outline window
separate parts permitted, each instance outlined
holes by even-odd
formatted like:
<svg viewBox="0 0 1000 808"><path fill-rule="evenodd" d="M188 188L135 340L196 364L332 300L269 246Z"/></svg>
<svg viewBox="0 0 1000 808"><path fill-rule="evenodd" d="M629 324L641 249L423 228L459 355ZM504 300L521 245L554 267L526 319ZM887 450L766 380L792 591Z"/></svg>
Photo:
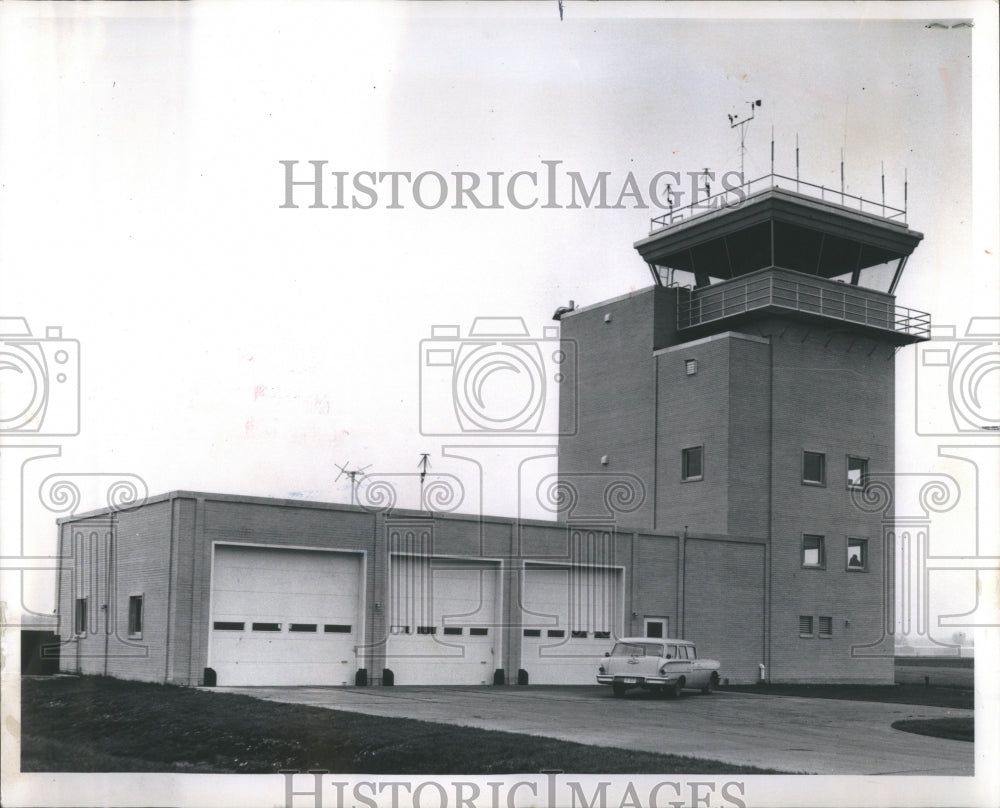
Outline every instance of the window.
<svg viewBox="0 0 1000 808"><path fill-rule="evenodd" d="M129 597L128 626L128 633L130 637L141 637L143 624L143 595L135 595Z"/></svg>
<svg viewBox="0 0 1000 808"><path fill-rule="evenodd" d="M610 631L594 631L594 639L610 639Z"/></svg>
<svg viewBox="0 0 1000 808"><path fill-rule="evenodd" d="M470 628L469 632L470 636L488 636L488 628Z"/></svg>
<svg viewBox="0 0 1000 808"><path fill-rule="evenodd" d="M807 534L803 536L802 551L802 567L823 568L825 565L824 542L824 537L819 535L811 535Z"/></svg>
<svg viewBox="0 0 1000 808"><path fill-rule="evenodd" d="M281 623L261 622L252 622L252 631L269 632L281 632Z"/></svg>
<svg viewBox="0 0 1000 808"><path fill-rule="evenodd" d="M664 638L668 636L668 619L665 617L644 617L644 632L646 637L655 638Z"/></svg>
<svg viewBox="0 0 1000 808"><path fill-rule="evenodd" d="M587 638L589 632L585 631L581 631L575 630L571 632L571 638Z"/></svg>
<svg viewBox="0 0 1000 808"><path fill-rule="evenodd" d="M684 362L686 375L690 376L696 374L698 369L697 360L693 359L686 359Z"/></svg>
<svg viewBox="0 0 1000 808"><path fill-rule="evenodd" d="M802 463L802 479L803 483L817 485L825 485L825 454L816 452L804 451Z"/></svg>
<svg viewBox="0 0 1000 808"><path fill-rule="evenodd" d="M436 626L430 626L424 625L417 627L417 634L422 635L432 635L436 634Z"/></svg>
<svg viewBox="0 0 1000 808"><path fill-rule="evenodd" d="M289 632L309 633L313 633L317 631L317 624L293 623L289 626Z"/></svg>
<svg viewBox="0 0 1000 808"><path fill-rule="evenodd" d="M677 645L668 645L665 649L664 657L667 659L675 659L679 658L678 649Z"/></svg>
<svg viewBox="0 0 1000 808"><path fill-rule="evenodd" d="M213 630L234 631L243 631L246 624L242 622L226 621L215 621L213 624Z"/></svg>
<svg viewBox="0 0 1000 808"><path fill-rule="evenodd" d="M75 601L74 620L74 630L76 634L81 635L86 633L87 629L87 598L80 598Z"/></svg>
<svg viewBox="0 0 1000 808"><path fill-rule="evenodd" d="M540 637L542 632L538 629L524 629L523 634L524 637Z"/></svg>
<svg viewBox="0 0 1000 808"><path fill-rule="evenodd" d="M822 638L832 638L832 617L828 616L820 616L818 619L818 636Z"/></svg>
<svg viewBox="0 0 1000 808"><path fill-rule="evenodd" d="M561 638L565 636L565 631L560 629L554 630L548 630L546 633L547 637L557 638Z"/></svg>
<svg viewBox="0 0 1000 808"><path fill-rule="evenodd" d="M703 446L693 447L682 449L682 480L700 480L703 476L703 462L702 464Z"/></svg>
<svg viewBox="0 0 1000 808"><path fill-rule="evenodd" d="M846 567L848 571L867 571L868 567L868 540L860 538L847 538L847 548Z"/></svg>
<svg viewBox="0 0 1000 808"><path fill-rule="evenodd" d="M463 627L444 627L443 632L446 635L463 635Z"/></svg>
<svg viewBox="0 0 1000 808"><path fill-rule="evenodd" d="M351 625L347 624L324 624L324 633L350 633L352 629ZM404 630L401 633L409 633L409 626L403 627L393 627L393 629L399 628ZM393 633L400 633L394 631Z"/></svg>
<svg viewBox="0 0 1000 808"><path fill-rule="evenodd" d="M848 487L862 487L866 485L868 478L868 460L863 458L848 456L847 461L847 483Z"/></svg>
<svg viewBox="0 0 1000 808"><path fill-rule="evenodd" d="M799 616L799 637L813 637L813 616Z"/></svg>

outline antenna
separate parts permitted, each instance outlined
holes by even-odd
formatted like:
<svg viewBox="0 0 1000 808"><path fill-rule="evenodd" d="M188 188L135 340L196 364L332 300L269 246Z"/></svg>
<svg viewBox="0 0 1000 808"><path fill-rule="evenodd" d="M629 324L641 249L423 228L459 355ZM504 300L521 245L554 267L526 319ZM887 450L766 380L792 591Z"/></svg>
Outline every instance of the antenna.
<svg viewBox="0 0 1000 808"><path fill-rule="evenodd" d="M762 105L761 99L746 102L750 107L750 111L749 115L744 115L741 119L739 115L728 114L728 116L731 128L740 127L740 136L741 184L746 184L744 168L746 151L745 147L746 125L754 119L756 109ZM772 132L772 142L773 140L773 130Z"/></svg>
<svg viewBox="0 0 1000 808"><path fill-rule="evenodd" d="M358 478L365 476L364 471L371 467L371 464L365 466L357 469L349 469L349 461L342 466L338 464L334 464L340 471L334 482L340 481L341 477L349 477L351 484L351 505L356 504L356 493L358 482Z"/></svg>

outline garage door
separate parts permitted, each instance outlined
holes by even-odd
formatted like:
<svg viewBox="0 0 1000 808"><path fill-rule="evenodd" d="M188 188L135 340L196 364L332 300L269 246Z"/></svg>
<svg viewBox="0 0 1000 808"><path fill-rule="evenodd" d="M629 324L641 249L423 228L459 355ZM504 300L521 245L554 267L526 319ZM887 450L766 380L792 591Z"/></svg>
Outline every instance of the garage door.
<svg viewBox="0 0 1000 808"><path fill-rule="evenodd" d="M353 685L357 664L354 650L361 636L360 613L361 559L357 554L244 547L220 545L215 548L212 593L212 627L209 666L215 670L219 686L294 685Z"/></svg>
<svg viewBox="0 0 1000 808"><path fill-rule="evenodd" d="M549 567L526 565L522 598L522 641L521 668L527 672L529 684L594 684L599 660L611 646L613 632L620 627L620 587L621 571L604 567Z"/></svg>
<svg viewBox="0 0 1000 808"><path fill-rule="evenodd" d="M390 618L385 667L392 670L395 685L436 684L471 685L492 684L499 658L498 565L472 561L449 560L423 557L393 556L390 566Z"/></svg>

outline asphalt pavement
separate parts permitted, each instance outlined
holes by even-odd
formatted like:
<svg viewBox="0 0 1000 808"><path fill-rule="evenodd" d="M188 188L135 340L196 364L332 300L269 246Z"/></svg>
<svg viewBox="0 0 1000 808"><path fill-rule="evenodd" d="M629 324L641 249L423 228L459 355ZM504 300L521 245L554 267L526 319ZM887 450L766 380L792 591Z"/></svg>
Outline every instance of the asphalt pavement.
<svg viewBox="0 0 1000 808"><path fill-rule="evenodd" d="M971 716L973 711L948 708L756 694L718 692L709 696L689 692L679 699L656 698L639 690L615 699L608 688L598 686L392 687L301 687L213 688L279 702L303 704L338 710L530 734L596 745L681 755L801 773L847 775L973 775L974 769L973 743L928 737L891 729L891 724L899 719Z"/></svg>

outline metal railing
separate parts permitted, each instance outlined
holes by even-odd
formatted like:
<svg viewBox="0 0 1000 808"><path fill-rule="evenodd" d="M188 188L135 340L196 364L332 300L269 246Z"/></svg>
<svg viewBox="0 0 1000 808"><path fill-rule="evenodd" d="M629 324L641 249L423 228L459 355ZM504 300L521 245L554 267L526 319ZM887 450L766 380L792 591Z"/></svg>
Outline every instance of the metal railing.
<svg viewBox="0 0 1000 808"><path fill-rule="evenodd" d="M905 200L903 209L887 205L884 200L877 202L836 189L803 181L797 178L772 173L744 183L739 187L725 190L682 207L674 208L662 215L651 219L650 232L681 223L709 212L740 207L751 193L770 188L782 188L804 194L820 200L857 210L861 212L905 225L907 212ZM904 201L907 195L904 186Z"/></svg>
<svg viewBox="0 0 1000 808"><path fill-rule="evenodd" d="M878 293L869 294L838 283L790 278L786 273L793 272L773 267L761 273L755 273L742 281L738 279L699 289L680 288L677 305L677 329L691 328L763 308L772 307L807 313L921 338L930 338L930 314L895 305L891 299Z"/></svg>

